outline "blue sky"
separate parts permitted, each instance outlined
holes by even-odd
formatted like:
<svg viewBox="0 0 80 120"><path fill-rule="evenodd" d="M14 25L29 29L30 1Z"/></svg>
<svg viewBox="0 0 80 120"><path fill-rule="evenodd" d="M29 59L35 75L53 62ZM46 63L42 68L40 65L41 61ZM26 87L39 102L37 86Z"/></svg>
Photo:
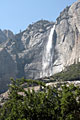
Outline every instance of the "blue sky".
<svg viewBox="0 0 80 120"><path fill-rule="evenodd" d="M33 24L32 23L37 21L43 19L51 21L55 21L57 17L58 17L60 13L66 6L70 5L77 0L0 0L0 29L9 29L13 31L15 33L17 33L21 30L19 29L23 30L26 29L29 24Z"/></svg>

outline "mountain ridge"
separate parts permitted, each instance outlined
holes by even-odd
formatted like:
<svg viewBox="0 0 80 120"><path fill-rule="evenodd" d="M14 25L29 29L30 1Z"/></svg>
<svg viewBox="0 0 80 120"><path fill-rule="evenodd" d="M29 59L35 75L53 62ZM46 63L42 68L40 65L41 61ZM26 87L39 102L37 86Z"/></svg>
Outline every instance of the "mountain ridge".
<svg viewBox="0 0 80 120"><path fill-rule="evenodd" d="M8 89L8 84L10 84L10 77L14 77L14 79L23 77L25 78L36 79L45 76L40 76L41 72L43 72L42 68L43 66L42 62L43 62L44 50L48 42L50 33L53 26L55 25L55 29L52 37L53 41L52 46L53 57L52 64L52 74L58 73L58 72L62 71L65 67L70 65L71 64L76 63L80 61L80 51L79 53L80 48L79 43L80 45L80 14L79 16L80 10L80 0L77 1L70 6L65 9L61 12L59 17L56 20L56 22L50 22L46 20L41 20L31 25L29 25L27 29L15 35L10 31L6 30L3 33L5 37L3 37L4 39L1 38L0 49L0 67L1 65L0 72L0 85L1 91L4 91ZM48 69L50 68L45 68L45 70Z"/></svg>

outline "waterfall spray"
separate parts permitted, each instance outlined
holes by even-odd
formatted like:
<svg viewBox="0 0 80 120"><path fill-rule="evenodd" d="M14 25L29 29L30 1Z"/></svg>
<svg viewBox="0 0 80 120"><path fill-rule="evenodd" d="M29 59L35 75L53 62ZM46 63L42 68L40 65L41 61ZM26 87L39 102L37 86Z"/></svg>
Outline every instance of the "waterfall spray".
<svg viewBox="0 0 80 120"><path fill-rule="evenodd" d="M55 28L55 25L54 25L50 32L50 33L47 44L44 50L42 61L42 75L41 76L43 77L52 75L52 64L53 60L54 50L52 49L53 47L53 36Z"/></svg>

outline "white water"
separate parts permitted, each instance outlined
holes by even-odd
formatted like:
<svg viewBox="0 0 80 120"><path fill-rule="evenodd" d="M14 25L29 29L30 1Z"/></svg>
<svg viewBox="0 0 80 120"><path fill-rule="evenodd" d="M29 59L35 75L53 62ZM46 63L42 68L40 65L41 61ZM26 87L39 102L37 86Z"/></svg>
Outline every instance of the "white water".
<svg viewBox="0 0 80 120"><path fill-rule="evenodd" d="M45 47L42 61L42 73L41 77L49 76L52 75L52 64L53 60L54 50L52 49L53 47L53 36L55 28L55 25L54 25L50 32L50 33L46 47Z"/></svg>

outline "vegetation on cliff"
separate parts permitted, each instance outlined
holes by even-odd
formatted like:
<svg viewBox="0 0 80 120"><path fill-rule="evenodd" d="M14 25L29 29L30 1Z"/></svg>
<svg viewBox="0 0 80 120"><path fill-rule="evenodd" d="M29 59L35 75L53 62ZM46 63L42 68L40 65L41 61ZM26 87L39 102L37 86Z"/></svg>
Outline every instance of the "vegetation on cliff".
<svg viewBox="0 0 80 120"><path fill-rule="evenodd" d="M52 81L71 81L80 80L80 62L77 64L73 64L69 66L68 66L62 71L61 72L54 75L49 78L51 82Z"/></svg>

